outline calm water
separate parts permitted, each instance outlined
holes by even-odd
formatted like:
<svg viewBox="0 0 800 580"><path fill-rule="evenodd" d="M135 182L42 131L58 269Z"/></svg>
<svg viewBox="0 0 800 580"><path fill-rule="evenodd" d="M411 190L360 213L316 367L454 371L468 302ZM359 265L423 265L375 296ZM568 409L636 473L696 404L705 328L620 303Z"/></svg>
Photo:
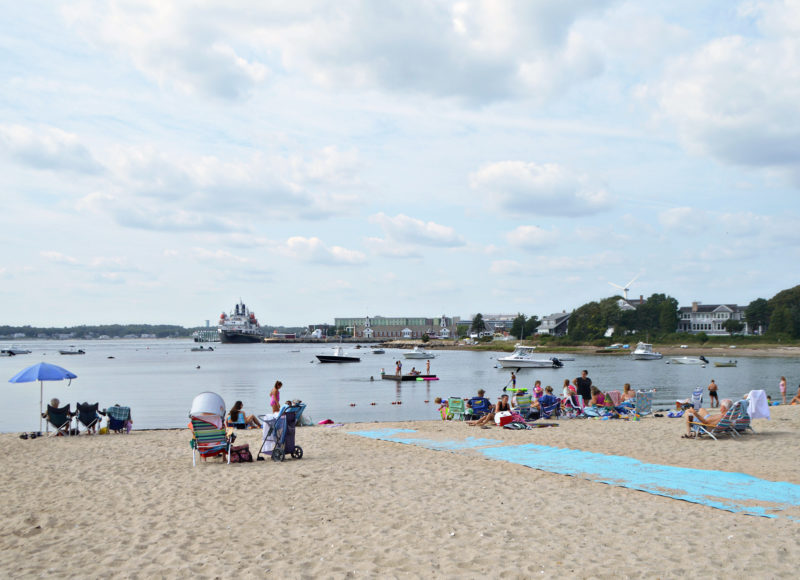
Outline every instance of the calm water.
<svg viewBox="0 0 800 580"><path fill-rule="evenodd" d="M38 430L39 383L12 384L6 381L25 367L44 361L61 366L79 375L68 387L66 381L44 382L44 401L57 397L64 403L99 401L101 408L117 403L131 407L136 428L184 427L193 396L208 389L221 395L229 408L236 400L242 400L248 413L266 413L269 392L276 379L283 381L282 399L301 399L309 405L306 412L315 422L328 417L338 422L391 421L439 418L433 399L438 396L471 396L482 387L494 401L510 378L509 371L495 367L497 353L438 350L430 369L441 378L434 382L397 382L380 379L380 369L394 373L394 361L403 356L400 350L387 349L385 355L374 355L367 349L347 348L348 353L361 355L361 364L318 364L314 355L331 352L325 345L232 345L212 344L214 352L190 352L195 343L188 340L109 340L72 342L44 341L15 342L13 347L33 350L31 354L0 358L0 374L6 395L0 408L0 432ZM688 397L694 386L706 386L713 377L719 385L720 398L735 398L754 388L764 388L773 398L777 397L779 376L786 376L792 394L800 380L800 359L780 358L739 358L737 369L665 364L669 357L661 361L633 361L625 357L597 355L578 356L560 369L523 369L518 376L518 386L531 386L536 378L560 391L564 379L573 379L583 368L602 390L620 389L625 381L638 388L656 388L655 406L667 406L678 397ZM72 346L86 350L86 355L70 356L59 355L58 350ZM424 369L425 360L403 360L404 370ZM735 359L735 350L723 350L710 361Z"/></svg>

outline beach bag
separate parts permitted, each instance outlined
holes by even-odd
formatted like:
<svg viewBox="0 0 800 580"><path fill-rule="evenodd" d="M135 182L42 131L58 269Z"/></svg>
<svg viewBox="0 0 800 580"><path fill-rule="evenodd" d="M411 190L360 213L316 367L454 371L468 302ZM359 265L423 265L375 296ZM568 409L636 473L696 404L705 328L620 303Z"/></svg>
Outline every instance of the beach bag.
<svg viewBox="0 0 800 580"><path fill-rule="evenodd" d="M501 426L501 427L513 421L512 413L509 411L501 411L496 413L494 418L497 425Z"/></svg>
<svg viewBox="0 0 800 580"><path fill-rule="evenodd" d="M232 446L230 450L230 463L252 462L253 460L252 456L249 449L249 444L244 444L237 446Z"/></svg>

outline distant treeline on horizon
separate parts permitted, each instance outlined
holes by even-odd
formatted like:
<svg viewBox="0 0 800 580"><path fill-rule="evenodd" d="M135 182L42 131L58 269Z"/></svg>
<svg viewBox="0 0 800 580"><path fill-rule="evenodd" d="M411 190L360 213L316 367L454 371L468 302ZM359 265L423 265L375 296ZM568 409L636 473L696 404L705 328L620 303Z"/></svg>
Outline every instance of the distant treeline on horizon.
<svg viewBox="0 0 800 580"><path fill-rule="evenodd" d="M68 327L44 327L0 325L0 340L47 339L83 339L148 337L163 338L189 338L195 330L209 330L204 326L187 328L177 325L121 324L109 325L84 325ZM270 335L275 329L283 333L301 332L307 329L300 327L293 328L264 326L262 330L265 336Z"/></svg>

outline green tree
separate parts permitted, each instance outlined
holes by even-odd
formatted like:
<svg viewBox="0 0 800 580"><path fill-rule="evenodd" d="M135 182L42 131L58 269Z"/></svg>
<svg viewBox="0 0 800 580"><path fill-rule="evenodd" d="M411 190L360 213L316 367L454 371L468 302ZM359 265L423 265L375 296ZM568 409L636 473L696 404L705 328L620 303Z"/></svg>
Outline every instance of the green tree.
<svg viewBox="0 0 800 580"><path fill-rule="evenodd" d="M527 319L524 325L524 337L530 337L535 334L536 331L540 325L540 321L538 317L534 315Z"/></svg>
<svg viewBox="0 0 800 580"><path fill-rule="evenodd" d="M724 322L723 327L725 330L731 334L740 333L744 328L744 324L740 320L729 319Z"/></svg>
<svg viewBox="0 0 800 580"><path fill-rule="evenodd" d="M430 338L428 334L426 333L424 333L421 338L422 342L425 343L429 342Z"/></svg>
<svg viewBox="0 0 800 580"><path fill-rule="evenodd" d="M768 334L773 336L782 334L791 335L793 334L792 314L790 310L787 306L781 305L776 308L771 314Z"/></svg>
<svg viewBox="0 0 800 580"><path fill-rule="evenodd" d="M519 338L521 341L527 334L525 328L526 318L524 314L518 313L517 317L513 320L512 325L510 329L510 334L515 337Z"/></svg>
<svg viewBox="0 0 800 580"><path fill-rule="evenodd" d="M481 313L477 313L474 317L470 328L471 332L478 333L486 331L486 325L484 321Z"/></svg>
<svg viewBox="0 0 800 580"><path fill-rule="evenodd" d="M679 309L677 300L671 297L667 297L661 304L659 308L659 330L663 333L673 333L676 331L679 321L679 317L678 313Z"/></svg>
<svg viewBox="0 0 800 580"><path fill-rule="evenodd" d="M745 319L752 332L765 332L768 327L770 319L770 307L768 301L763 298L759 298L752 301L745 310Z"/></svg>

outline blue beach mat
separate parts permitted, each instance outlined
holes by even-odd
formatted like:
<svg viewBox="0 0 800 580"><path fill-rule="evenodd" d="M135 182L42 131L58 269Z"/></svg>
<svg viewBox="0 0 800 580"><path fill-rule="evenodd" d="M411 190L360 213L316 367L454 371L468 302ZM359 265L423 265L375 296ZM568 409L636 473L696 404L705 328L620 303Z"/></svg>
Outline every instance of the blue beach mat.
<svg viewBox="0 0 800 580"><path fill-rule="evenodd" d="M354 435L416 446L439 451L473 450L491 459L522 465L547 472L572 476L588 480L686 501L736 513L773 518L779 517L779 512L800 505L800 485L765 480L741 473L695 469L645 463L630 457L609 455L533 444L506 446L496 439L478 439L470 437L462 441L442 441L409 437L404 436L416 432L411 429L385 429L383 430L349 432Z"/></svg>

